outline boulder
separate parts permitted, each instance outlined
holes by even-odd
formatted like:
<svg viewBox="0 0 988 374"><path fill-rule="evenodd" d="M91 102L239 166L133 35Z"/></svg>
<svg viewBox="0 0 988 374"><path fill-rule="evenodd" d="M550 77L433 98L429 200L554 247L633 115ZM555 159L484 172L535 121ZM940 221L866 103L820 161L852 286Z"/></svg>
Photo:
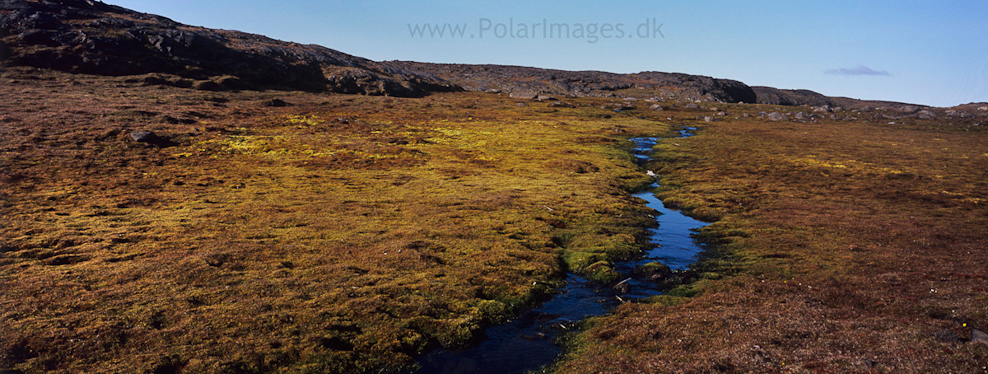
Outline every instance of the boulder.
<svg viewBox="0 0 988 374"><path fill-rule="evenodd" d="M651 262L646 264L639 267L636 272L648 278L653 281L660 281L665 279L672 275L672 270L666 265L659 262Z"/></svg>
<svg viewBox="0 0 988 374"><path fill-rule="evenodd" d="M771 121L777 122L784 121L789 121L789 117L783 114L777 112L773 112L768 114L768 119Z"/></svg>
<svg viewBox="0 0 988 374"><path fill-rule="evenodd" d="M147 130L139 130L131 133L130 137L136 142L159 147L167 147L172 146L177 144L169 139L162 137L151 131Z"/></svg>
<svg viewBox="0 0 988 374"><path fill-rule="evenodd" d="M922 110L917 114L917 118L927 120L935 119L937 115L933 112L928 110Z"/></svg>
<svg viewBox="0 0 988 374"><path fill-rule="evenodd" d="M156 141L160 138L154 132L146 130L141 130L130 133L130 135L133 140L138 142L147 143L151 143Z"/></svg>
<svg viewBox="0 0 988 374"><path fill-rule="evenodd" d="M572 104L564 101L553 101L547 106L552 107L557 107L572 108L576 107Z"/></svg>
<svg viewBox="0 0 988 374"><path fill-rule="evenodd" d="M982 331L977 329L973 329L972 334L971 342L974 343L988 344L988 333L986 333Z"/></svg>
<svg viewBox="0 0 988 374"><path fill-rule="evenodd" d="M538 97L538 94L534 92L530 91L513 91L508 95L512 98L519 99L534 99Z"/></svg>
<svg viewBox="0 0 988 374"><path fill-rule="evenodd" d="M899 108L899 111L904 114L912 114L917 112L921 109L917 106L911 105L907 105Z"/></svg>

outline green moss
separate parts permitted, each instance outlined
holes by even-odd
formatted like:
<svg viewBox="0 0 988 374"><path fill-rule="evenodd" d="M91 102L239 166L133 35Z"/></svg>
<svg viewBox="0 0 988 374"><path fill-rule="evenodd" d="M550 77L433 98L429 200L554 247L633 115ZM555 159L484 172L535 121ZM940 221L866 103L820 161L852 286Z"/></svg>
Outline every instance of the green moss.
<svg viewBox="0 0 988 374"><path fill-rule="evenodd" d="M485 321L493 323L501 323L511 318L514 311L510 305L496 300L483 300L479 302L477 307L478 311L478 317Z"/></svg>
<svg viewBox="0 0 988 374"><path fill-rule="evenodd" d="M683 284L685 285L680 285L667 291L666 294L671 297L688 298L696 296L700 292L691 284Z"/></svg>
<svg viewBox="0 0 988 374"><path fill-rule="evenodd" d="M660 262L649 262L639 267L638 271L644 275L649 276L658 276L664 278L672 273L670 267Z"/></svg>
<svg viewBox="0 0 988 374"><path fill-rule="evenodd" d="M589 280L601 283L613 282L621 279L622 275L616 271L611 263L607 261L599 261L586 267L581 273L589 279Z"/></svg>
<svg viewBox="0 0 988 374"><path fill-rule="evenodd" d="M649 220L630 192L648 182L621 140L629 134L659 134L669 129L664 123L625 116L590 118L599 105L549 112L492 95L461 93L415 99L224 91L208 94L227 106L202 105L201 95L172 87L115 87L107 97L113 107L155 107L159 113L130 112L81 118L56 141L81 147L63 154L25 134L3 139L13 148L27 147L23 158L3 158L3 169L40 177L0 184L7 205L0 208L11 223L0 232L5 253L2 276L17 287L5 289L3 300L11 315L30 315L38 304L51 310L44 317L20 319L4 331L4 347L45 334L70 337L73 325L91 328L93 350L79 350L67 339L53 339L28 348L47 354L36 361L63 362L82 371L149 369L142 357L178 355L187 372L245 371L292 372L367 372L406 366L411 356L436 345L460 347L478 337L482 325L503 321L551 294L567 269L608 283L619 278L611 262L639 253ZM155 125L155 132L181 135L179 145L167 148L133 147L107 128L125 128L166 116L199 122ZM287 107L263 107L275 97L294 103ZM597 104L600 99L576 99L581 104ZM26 371L43 371L32 361ZM86 96L100 84L86 84Z"/></svg>

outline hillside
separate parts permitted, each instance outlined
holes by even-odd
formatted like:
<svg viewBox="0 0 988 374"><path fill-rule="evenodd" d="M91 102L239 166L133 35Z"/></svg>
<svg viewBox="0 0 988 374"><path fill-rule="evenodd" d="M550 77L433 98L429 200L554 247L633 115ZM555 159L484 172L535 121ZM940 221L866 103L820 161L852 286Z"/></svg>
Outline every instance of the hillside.
<svg viewBox="0 0 988 374"><path fill-rule="evenodd" d="M397 61L389 61L388 65L431 74L453 82L469 90L476 91L509 93L519 97L532 97L542 94L547 95L613 97L622 90L635 89L645 91L663 100L742 103L754 103L756 99L755 93L745 84L737 81L676 73L644 72L633 74L621 74L593 71L568 71L514 66L490 65L439 64Z"/></svg>
<svg viewBox="0 0 988 374"><path fill-rule="evenodd" d="M927 107L919 105L895 102L855 99L843 97L831 97L809 90L790 90L759 86L752 87L757 96L759 104L794 106L811 106L818 107L825 106L833 108L841 107L849 109L866 110L881 108L897 110L908 114L912 114Z"/></svg>
<svg viewBox="0 0 988 374"><path fill-rule="evenodd" d="M104 3L85 0L41 0L37 1L5 0L0 3L0 36L4 44L3 63L14 66L28 66L77 73L117 76L155 73L166 74L146 77L149 83L199 88L209 90L275 88L398 96L419 96L432 91L451 91L457 87L434 77L402 70L320 46L284 42L257 35L234 31L209 29L181 24L164 17L137 12Z"/></svg>

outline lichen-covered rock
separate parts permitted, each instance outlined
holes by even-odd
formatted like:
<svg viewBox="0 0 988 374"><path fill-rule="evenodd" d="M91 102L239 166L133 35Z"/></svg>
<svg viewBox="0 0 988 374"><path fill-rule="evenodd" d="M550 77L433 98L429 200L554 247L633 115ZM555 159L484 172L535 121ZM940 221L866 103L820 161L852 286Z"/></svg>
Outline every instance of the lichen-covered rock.
<svg viewBox="0 0 988 374"><path fill-rule="evenodd" d="M789 117L783 114L776 112L771 112L773 113L769 113L767 117L771 121L779 122L782 121L789 121Z"/></svg>

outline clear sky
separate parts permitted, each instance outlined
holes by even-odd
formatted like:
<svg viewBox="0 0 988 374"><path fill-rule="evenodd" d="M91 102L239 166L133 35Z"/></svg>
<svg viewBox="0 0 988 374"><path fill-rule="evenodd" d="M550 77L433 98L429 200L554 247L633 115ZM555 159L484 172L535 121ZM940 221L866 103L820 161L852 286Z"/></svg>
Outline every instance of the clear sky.
<svg viewBox="0 0 988 374"><path fill-rule="evenodd" d="M106 0L111 4L165 16L190 25L239 30L306 44L317 44L374 60L410 60L427 62L504 64L573 70L598 70L622 73L646 71L678 72L734 79L753 85L809 89L832 96L899 101L947 107L968 102L988 102L988 0L813 1L643 0L604 1L578 0L525 1L515 0L430 1L366 0L337 1L179 0ZM429 33L424 24L434 27L457 26L460 31L453 37L447 27L442 37Z"/></svg>

